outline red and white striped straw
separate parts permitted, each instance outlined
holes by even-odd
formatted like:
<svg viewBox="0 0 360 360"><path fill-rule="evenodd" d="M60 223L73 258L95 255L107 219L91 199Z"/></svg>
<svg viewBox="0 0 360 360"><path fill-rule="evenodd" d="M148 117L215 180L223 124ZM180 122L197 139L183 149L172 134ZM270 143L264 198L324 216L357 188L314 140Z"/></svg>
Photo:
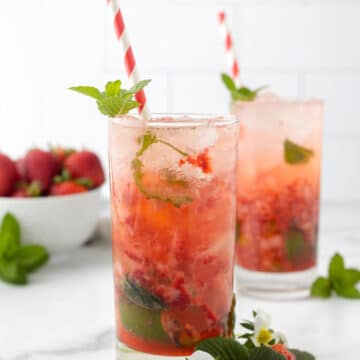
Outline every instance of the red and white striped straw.
<svg viewBox="0 0 360 360"><path fill-rule="evenodd" d="M233 39L227 19L226 11L221 11L218 13L218 17L220 28L221 34L225 44L225 48L226 52L228 66L230 74L234 81L237 86L240 86L240 70L238 61L236 55Z"/></svg>
<svg viewBox="0 0 360 360"><path fill-rule="evenodd" d="M122 48L124 56L124 60L126 71L131 83L134 85L140 81L139 76L135 59L132 48L129 41L124 20L122 14L121 10L116 0L106 0L108 5L111 6L113 12L114 18L114 27L116 36L118 41ZM149 119L150 115L144 90L140 90L135 96L136 100L140 103L139 112L145 119Z"/></svg>

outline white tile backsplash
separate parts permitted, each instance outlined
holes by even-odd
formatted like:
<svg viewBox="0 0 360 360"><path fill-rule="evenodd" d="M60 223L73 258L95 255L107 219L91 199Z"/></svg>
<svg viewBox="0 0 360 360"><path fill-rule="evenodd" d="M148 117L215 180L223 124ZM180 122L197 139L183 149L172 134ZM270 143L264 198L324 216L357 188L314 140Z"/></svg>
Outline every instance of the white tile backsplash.
<svg viewBox="0 0 360 360"><path fill-rule="evenodd" d="M360 153L360 112L357 99L360 92L360 50L359 44L360 24L360 1L353 0L224 0L220 3L216 0L122 0L121 3L142 78L152 78L153 82L146 91L152 112L227 112L229 98L219 79L219 74L227 70L222 42L219 34L216 13L220 5L228 9L240 61L243 81L250 86L271 85L271 89L285 96L320 97L326 100L323 191L323 199L327 201L345 201L360 200L360 167L358 160ZM113 32L110 9L106 9L105 0L28 0L8 1L0 0L0 150L17 156L31 145L45 145L49 142L88 147L98 151L106 160L107 127L106 120L98 114L92 101L67 90L68 86L82 84L104 85L107 80L124 77L122 56Z"/></svg>

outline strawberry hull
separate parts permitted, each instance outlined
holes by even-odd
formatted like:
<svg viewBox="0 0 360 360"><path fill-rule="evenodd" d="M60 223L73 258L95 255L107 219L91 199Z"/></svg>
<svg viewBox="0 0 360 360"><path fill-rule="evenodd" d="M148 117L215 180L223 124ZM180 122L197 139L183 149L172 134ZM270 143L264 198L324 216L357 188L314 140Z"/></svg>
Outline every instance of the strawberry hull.
<svg viewBox="0 0 360 360"><path fill-rule="evenodd" d="M216 336L228 336L231 332L229 319L232 315L235 215L236 206L235 185L237 133L235 124L210 129L209 134L216 135L208 147L192 149L193 143L186 142L198 129L193 127L167 128L151 128L151 135L142 142L138 140L145 132L140 128L126 129L121 123L113 122L110 129L110 156L112 204L112 227L114 274L118 340L134 350L153 354L179 356L192 354L196 344L203 339ZM217 151L224 148L230 158L225 167L217 158ZM206 167L204 161L184 164L189 159L201 159L206 158ZM146 145L152 138L153 144L143 152L140 144ZM141 160L141 173L136 173L136 166ZM122 148L127 140L127 149Z"/></svg>

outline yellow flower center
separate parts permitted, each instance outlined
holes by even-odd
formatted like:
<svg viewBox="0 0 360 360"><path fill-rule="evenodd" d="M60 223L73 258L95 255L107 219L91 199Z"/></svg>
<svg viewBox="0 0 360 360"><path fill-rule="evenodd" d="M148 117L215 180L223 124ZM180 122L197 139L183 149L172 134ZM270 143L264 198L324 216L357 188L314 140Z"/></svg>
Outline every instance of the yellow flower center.
<svg viewBox="0 0 360 360"><path fill-rule="evenodd" d="M257 341L261 344L267 344L271 341L272 337L272 334L269 329L265 328L261 328L257 336Z"/></svg>

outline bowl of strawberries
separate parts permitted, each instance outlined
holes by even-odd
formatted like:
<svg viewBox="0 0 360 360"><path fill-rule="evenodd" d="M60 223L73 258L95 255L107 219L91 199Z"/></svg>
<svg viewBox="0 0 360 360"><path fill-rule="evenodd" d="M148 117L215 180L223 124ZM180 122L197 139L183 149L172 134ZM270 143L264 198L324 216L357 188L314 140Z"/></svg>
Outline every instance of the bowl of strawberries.
<svg viewBox="0 0 360 360"><path fill-rule="evenodd" d="M94 233L97 223L101 206L101 186L105 180L104 171L99 157L93 152L86 150L77 151L60 147L56 147L49 150L31 149L20 159L14 161L7 155L0 153L0 219L8 212L16 216L21 225L23 242L36 242L46 247L53 254L69 251L85 243Z"/></svg>

